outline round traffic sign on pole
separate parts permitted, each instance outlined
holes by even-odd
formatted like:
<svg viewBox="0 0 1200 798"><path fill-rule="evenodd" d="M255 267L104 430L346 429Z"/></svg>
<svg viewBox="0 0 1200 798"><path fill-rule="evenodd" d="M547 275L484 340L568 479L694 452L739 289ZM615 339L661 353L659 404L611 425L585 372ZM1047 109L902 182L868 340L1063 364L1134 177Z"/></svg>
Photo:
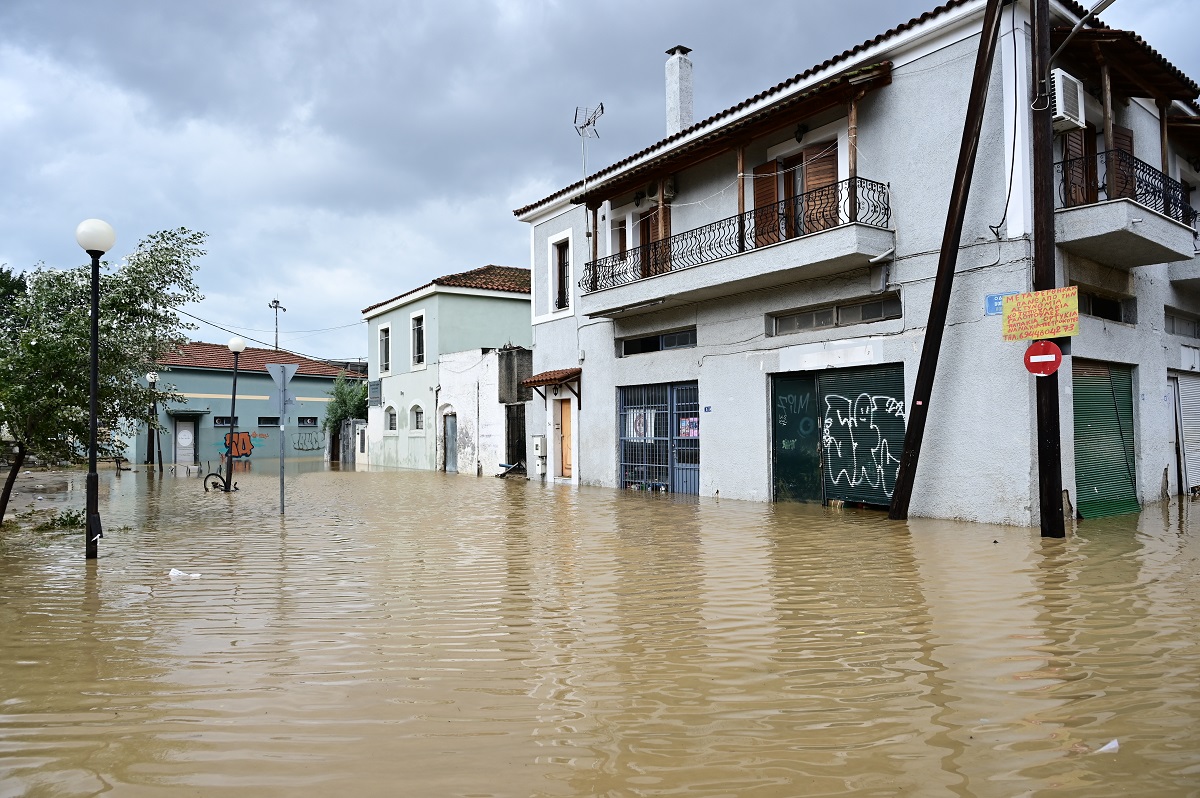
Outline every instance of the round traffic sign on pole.
<svg viewBox="0 0 1200 798"><path fill-rule="evenodd" d="M1027 370L1036 376L1046 376L1054 373L1062 365L1062 351L1053 341L1034 341L1026 351L1024 357L1024 363Z"/></svg>

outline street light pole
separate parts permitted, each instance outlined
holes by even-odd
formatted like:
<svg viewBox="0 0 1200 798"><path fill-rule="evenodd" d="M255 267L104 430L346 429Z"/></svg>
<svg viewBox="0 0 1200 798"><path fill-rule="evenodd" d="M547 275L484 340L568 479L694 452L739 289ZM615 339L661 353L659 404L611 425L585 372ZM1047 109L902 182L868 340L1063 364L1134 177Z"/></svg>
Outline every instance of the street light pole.
<svg viewBox="0 0 1200 798"><path fill-rule="evenodd" d="M236 393L239 355L246 349L246 343L241 337L235 336L228 343L229 350L233 353L234 361L231 397L230 426L226 457L227 463L226 478L224 491L229 492L234 489L233 482L233 459L234 440L236 433Z"/></svg>
<svg viewBox="0 0 1200 798"><path fill-rule="evenodd" d="M108 223L97 219L88 219L77 225L76 240L91 258L90 339L90 368L88 470L86 485L85 559L94 559L98 558L98 540L102 535L102 527L98 507L97 440L97 428L99 381L99 281L100 257L111 248L115 241L115 231Z"/></svg>
<svg viewBox="0 0 1200 798"><path fill-rule="evenodd" d="M277 297L267 306L275 310L275 335L274 346L275 350L279 350L278 331L278 314L280 310L286 312L286 308L282 307Z"/></svg>

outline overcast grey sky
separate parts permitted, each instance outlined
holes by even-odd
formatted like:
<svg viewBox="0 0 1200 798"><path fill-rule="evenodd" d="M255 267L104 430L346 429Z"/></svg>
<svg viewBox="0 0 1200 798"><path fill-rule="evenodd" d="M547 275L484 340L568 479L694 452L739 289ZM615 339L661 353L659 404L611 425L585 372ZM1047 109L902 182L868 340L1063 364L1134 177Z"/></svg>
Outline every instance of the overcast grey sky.
<svg viewBox="0 0 1200 798"><path fill-rule="evenodd" d="M936 6L938 0L770 0L740 4L710 0L575 2L568 0L387 1L198 0L194 2L5 0L0 5L0 262L15 268L79 265L87 259L73 241L74 226L85 217L106 218L118 231L118 257L151 231L182 226L210 234L198 278L207 299L189 312L263 342L273 340L271 299L282 301L280 346L320 357L347 358L366 355L366 337L359 310L444 275L489 264L529 266L528 230L510 212L580 178L580 142L571 124L575 106L605 103L599 139L589 144L592 171L659 140L664 135L663 51L679 43L693 48L696 119L710 115ZM1190 41L1195 0L1120 0L1102 16L1113 27L1134 29L1187 74L1200 80L1200 59ZM194 334L198 340L225 342L230 334L203 324Z"/></svg>

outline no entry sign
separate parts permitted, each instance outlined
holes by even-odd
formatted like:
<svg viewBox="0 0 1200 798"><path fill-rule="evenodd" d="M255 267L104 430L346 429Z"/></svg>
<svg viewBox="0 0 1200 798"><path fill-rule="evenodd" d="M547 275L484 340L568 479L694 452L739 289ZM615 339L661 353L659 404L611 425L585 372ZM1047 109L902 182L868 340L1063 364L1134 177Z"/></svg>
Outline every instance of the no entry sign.
<svg viewBox="0 0 1200 798"><path fill-rule="evenodd" d="M1042 340L1033 342L1027 349L1024 356L1024 363L1027 370L1036 376L1046 376L1052 374L1062 365L1062 351L1054 342Z"/></svg>

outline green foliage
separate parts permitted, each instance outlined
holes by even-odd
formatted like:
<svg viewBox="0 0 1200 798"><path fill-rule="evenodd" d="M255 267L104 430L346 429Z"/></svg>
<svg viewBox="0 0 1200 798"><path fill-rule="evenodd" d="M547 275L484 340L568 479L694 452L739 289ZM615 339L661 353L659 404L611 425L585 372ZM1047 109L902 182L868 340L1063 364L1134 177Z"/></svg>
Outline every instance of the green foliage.
<svg viewBox="0 0 1200 798"><path fill-rule="evenodd" d="M332 397L327 407L322 429L328 432L338 428L345 419L365 419L367 412L367 387L365 382L357 379L347 379L343 371L336 379L332 388L327 394Z"/></svg>
<svg viewBox="0 0 1200 798"><path fill-rule="evenodd" d="M49 531L57 529L83 529L85 525L85 511L81 509L68 509L60 511L52 511L45 519L34 526L34 531Z"/></svg>
<svg viewBox="0 0 1200 798"><path fill-rule="evenodd" d="M89 432L90 316L90 264L70 269L51 269L40 266L16 279L9 270L0 270L0 302L8 302L0 330L0 420L23 457L30 450L49 460L69 459L85 455ZM139 423L149 423L151 401L183 400L169 384L160 383L153 393L139 378L186 340L186 331L195 328L182 320L177 311L182 305L203 299L194 280L195 260L204 255L205 234L182 229L161 231L144 238L118 268L102 263L100 284L98 448L100 458L116 455L121 436L131 436ZM0 518L7 503L7 490L0 497Z"/></svg>

